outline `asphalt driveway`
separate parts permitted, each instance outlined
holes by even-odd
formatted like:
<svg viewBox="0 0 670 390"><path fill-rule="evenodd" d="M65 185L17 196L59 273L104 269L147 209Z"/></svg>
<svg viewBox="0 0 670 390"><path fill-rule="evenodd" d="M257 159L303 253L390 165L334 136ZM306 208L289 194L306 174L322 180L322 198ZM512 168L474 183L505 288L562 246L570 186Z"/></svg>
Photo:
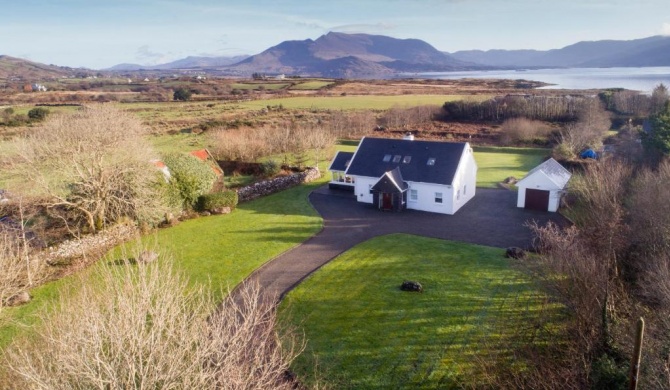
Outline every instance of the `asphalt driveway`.
<svg viewBox="0 0 670 390"><path fill-rule="evenodd" d="M354 197L322 187L311 193L309 198L311 203L324 219L324 227L322 231L302 244L282 254L255 271L247 280L260 283L266 299L278 300L310 274L335 257L360 243L377 236L395 233L404 233L497 247L517 246L527 248L533 243L530 230L524 226L526 222L535 220L542 225L551 220L561 224L567 223L559 214L520 209L516 207L516 192L500 189L477 189L476 196L452 216L412 210L406 210L398 213L379 211L371 205L358 203Z"/></svg>

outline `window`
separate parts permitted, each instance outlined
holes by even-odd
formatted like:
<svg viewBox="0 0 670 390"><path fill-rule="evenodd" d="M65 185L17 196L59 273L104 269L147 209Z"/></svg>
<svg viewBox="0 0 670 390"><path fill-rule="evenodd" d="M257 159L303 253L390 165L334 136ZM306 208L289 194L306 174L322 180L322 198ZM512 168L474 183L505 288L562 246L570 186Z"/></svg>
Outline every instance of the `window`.
<svg viewBox="0 0 670 390"><path fill-rule="evenodd" d="M417 201L418 199L418 190L414 189L410 189L410 196L409 200L412 201Z"/></svg>
<svg viewBox="0 0 670 390"><path fill-rule="evenodd" d="M383 162L388 162L390 161L392 156L390 154L386 154L383 158Z"/></svg>
<svg viewBox="0 0 670 390"><path fill-rule="evenodd" d="M401 155L395 155L393 158L393 163L397 163L400 162L400 161L402 157Z"/></svg>
<svg viewBox="0 0 670 390"><path fill-rule="evenodd" d="M467 187L468 186L464 185L463 190L463 195L466 195L467 191L466 193Z"/></svg>
<svg viewBox="0 0 670 390"><path fill-rule="evenodd" d="M434 158L429 158L427 162L428 167L429 166L431 166L435 165L435 163L436 159Z"/></svg>
<svg viewBox="0 0 670 390"><path fill-rule="evenodd" d="M411 163L410 162L412 157L410 156L406 156L404 157L402 162L405 164Z"/></svg>
<svg viewBox="0 0 670 390"><path fill-rule="evenodd" d="M457 200L460 200L460 195L461 193L459 189L457 192Z"/></svg>
<svg viewBox="0 0 670 390"><path fill-rule="evenodd" d="M435 195L435 203L443 203L443 196L441 192L436 192Z"/></svg>
<svg viewBox="0 0 670 390"><path fill-rule="evenodd" d="M369 193L372 194L373 194L373 190L372 189L373 185L371 184L369 184Z"/></svg>

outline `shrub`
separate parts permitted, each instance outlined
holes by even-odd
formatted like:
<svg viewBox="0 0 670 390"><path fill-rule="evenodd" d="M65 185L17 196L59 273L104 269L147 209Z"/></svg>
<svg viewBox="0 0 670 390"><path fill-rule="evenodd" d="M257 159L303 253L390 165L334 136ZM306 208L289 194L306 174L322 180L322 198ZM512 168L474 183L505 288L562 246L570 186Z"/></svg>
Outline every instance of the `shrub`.
<svg viewBox="0 0 670 390"><path fill-rule="evenodd" d="M175 100L182 101L187 101L191 99L192 93L189 89L185 88L182 87L175 90L173 95L173 99Z"/></svg>
<svg viewBox="0 0 670 390"><path fill-rule="evenodd" d="M32 109L28 112L28 116L31 120L40 121L44 120L48 116L50 112L48 109L41 107L37 107Z"/></svg>
<svg viewBox="0 0 670 390"><path fill-rule="evenodd" d="M185 276L175 272L162 258L148 264L133 265L125 257L115 262L111 261L96 269L95 283L81 281L82 287L73 297L62 299L33 337L18 341L6 352L7 365L3 367L2 380L8 388L59 389L293 389L297 385L285 375L291 362L301 351L301 342L288 334L289 339L297 342L280 344L274 303L261 298L260 287L245 284L218 305L203 286L191 285Z"/></svg>
<svg viewBox="0 0 670 390"><path fill-rule="evenodd" d="M191 208L196 204L198 197L210 191L212 188L216 176L211 167L191 155L174 153L168 155L164 158L164 162L169 168L171 175L170 184L175 186L185 208Z"/></svg>
<svg viewBox="0 0 670 390"><path fill-rule="evenodd" d="M261 163L261 170L263 175L267 177L271 177L276 175L281 171L281 167L280 166L277 162L273 160L271 160Z"/></svg>
<svg viewBox="0 0 670 390"><path fill-rule="evenodd" d="M197 205L198 210L203 211L209 211L223 208L224 207L229 207L234 210L238 202L238 196L237 192L233 191L224 191L222 192L212 193L203 195L198 198Z"/></svg>

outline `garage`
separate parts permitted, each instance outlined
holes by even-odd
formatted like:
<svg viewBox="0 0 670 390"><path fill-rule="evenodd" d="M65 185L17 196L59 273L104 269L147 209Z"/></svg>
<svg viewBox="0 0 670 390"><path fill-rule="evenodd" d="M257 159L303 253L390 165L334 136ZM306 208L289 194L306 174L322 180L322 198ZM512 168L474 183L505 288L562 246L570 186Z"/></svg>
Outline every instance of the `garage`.
<svg viewBox="0 0 670 390"><path fill-rule="evenodd" d="M567 188L567 184L571 177L571 173L555 160L551 158L534 168L523 178L516 185L518 189L517 207L533 210L542 211L556 212L560 205L561 198L565 193Z"/></svg>
<svg viewBox="0 0 670 390"><path fill-rule="evenodd" d="M533 189L528 188L524 191L526 191L524 208L534 210L543 211L547 211L549 206L550 191Z"/></svg>

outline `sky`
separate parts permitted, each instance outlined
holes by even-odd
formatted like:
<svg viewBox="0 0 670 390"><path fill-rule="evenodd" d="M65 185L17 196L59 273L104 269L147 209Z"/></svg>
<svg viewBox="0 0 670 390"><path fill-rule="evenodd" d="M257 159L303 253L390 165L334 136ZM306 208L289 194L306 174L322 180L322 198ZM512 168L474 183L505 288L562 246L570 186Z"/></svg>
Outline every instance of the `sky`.
<svg viewBox="0 0 670 390"><path fill-rule="evenodd" d="M0 0L0 54L56 65L102 69L121 63L148 65L164 63L189 56L228 56L258 53L285 40L315 39L329 31L385 35L397 38L413 38L422 39L440 50L448 52L475 49L532 49L543 50L559 48L584 40L618 39L625 40L658 35L670 35L670 4L668 0L329 0L41 0Z"/></svg>

